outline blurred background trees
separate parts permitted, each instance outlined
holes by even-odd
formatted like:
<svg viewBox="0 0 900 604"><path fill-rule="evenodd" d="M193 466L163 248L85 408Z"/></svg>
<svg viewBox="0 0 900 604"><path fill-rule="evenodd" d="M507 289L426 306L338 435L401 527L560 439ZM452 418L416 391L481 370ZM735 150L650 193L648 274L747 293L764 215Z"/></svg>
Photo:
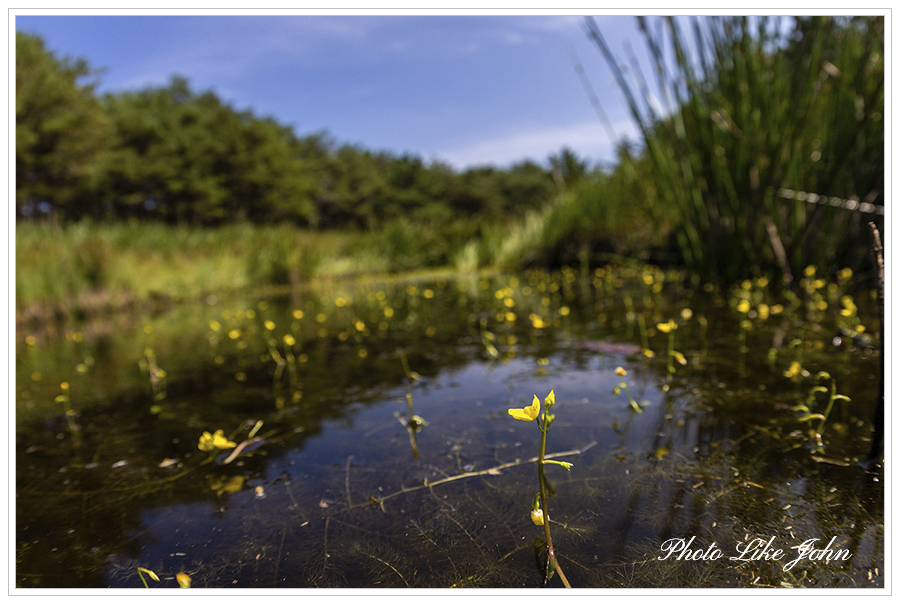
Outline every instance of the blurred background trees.
<svg viewBox="0 0 900 604"><path fill-rule="evenodd" d="M113 130L109 117L94 92L95 83L84 81L95 74L83 60L58 59L48 52L40 38L17 32L16 39L16 203L17 215L27 217L60 213L73 218L88 211L99 182L103 179L113 138Z"/></svg>

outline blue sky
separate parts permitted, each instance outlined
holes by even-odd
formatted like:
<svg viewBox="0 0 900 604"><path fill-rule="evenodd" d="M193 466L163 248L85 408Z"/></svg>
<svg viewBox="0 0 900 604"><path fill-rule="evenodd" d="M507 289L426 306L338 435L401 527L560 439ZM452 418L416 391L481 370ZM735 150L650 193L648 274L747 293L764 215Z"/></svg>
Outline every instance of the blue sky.
<svg viewBox="0 0 900 604"><path fill-rule="evenodd" d="M566 145L593 162L611 159L614 143L594 110L573 65L573 55L582 63L618 137L635 135L634 128L602 57L585 35L583 16L116 16L16 16L15 29L40 35L56 56L84 57L94 69L101 69L99 92L128 90L167 84L172 74L184 75L195 91L211 90L238 109L248 109L292 126L299 136L327 130L335 141L398 154L410 153L428 160L441 160L459 169L484 163L502 166L525 159L542 162ZM597 17L612 49L624 57L626 41L637 52L644 51L633 17Z"/></svg>

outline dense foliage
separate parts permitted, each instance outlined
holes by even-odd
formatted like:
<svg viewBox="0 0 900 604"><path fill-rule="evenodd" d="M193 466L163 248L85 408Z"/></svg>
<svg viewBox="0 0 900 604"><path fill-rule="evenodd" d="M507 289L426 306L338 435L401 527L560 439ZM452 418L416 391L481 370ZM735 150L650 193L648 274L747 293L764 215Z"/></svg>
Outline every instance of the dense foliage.
<svg viewBox="0 0 900 604"><path fill-rule="evenodd" d="M59 60L46 50L41 39L17 32L16 41L16 206L19 215L30 216L40 211L49 212L52 207L66 214L78 214L77 209L99 184L107 161L107 152L111 145L112 128L108 117L93 91L94 83L79 84L92 73L84 60Z"/></svg>

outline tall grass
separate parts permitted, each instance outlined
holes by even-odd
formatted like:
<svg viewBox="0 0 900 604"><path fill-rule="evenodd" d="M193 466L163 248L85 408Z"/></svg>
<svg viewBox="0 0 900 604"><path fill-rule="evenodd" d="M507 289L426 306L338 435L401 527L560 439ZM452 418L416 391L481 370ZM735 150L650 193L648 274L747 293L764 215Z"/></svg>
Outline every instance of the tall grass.
<svg viewBox="0 0 900 604"><path fill-rule="evenodd" d="M690 45L678 18L667 18L660 22L638 20L656 73L654 94L639 73L630 72L612 53L595 21L588 20L588 33L602 53L623 92L642 135L646 155L654 169L646 187L649 200L658 217L675 218L675 233L685 266L696 280L728 282L760 274L782 274L789 283L808 265L858 267L867 262L868 240L862 229L871 217L839 208L781 199L777 191L786 188L883 204L884 117L884 22L882 17L850 18L817 17L788 21L777 18L722 17L690 20L693 37Z"/></svg>
<svg viewBox="0 0 900 604"><path fill-rule="evenodd" d="M137 222L102 224L83 222L63 226L25 222L16 226L16 314L27 316L89 312L154 298L179 299L255 286L303 284L320 276L323 269L338 275L371 269L373 262L364 258L354 262L354 253L360 256L362 235L355 233L320 233L296 229L286 225L265 227L237 224L210 229ZM350 260L343 264L336 261L342 254Z"/></svg>
<svg viewBox="0 0 900 604"><path fill-rule="evenodd" d="M19 319L95 312L150 300L196 298L204 295L264 286L296 287L317 280L392 273L451 266L477 231L471 224L432 226L400 219L373 231L312 231L287 225L261 226L237 223L211 229L151 222L93 223L86 221L64 225L24 221L16 226L16 306ZM473 266L459 268L474 269L481 264L477 254Z"/></svg>
<svg viewBox="0 0 900 604"><path fill-rule="evenodd" d="M570 190L561 192L543 209L530 212L519 221L505 226L501 234L482 238L488 251L485 262L506 269L513 269L531 266L581 266L584 273L593 265L606 263L615 258L627 257L646 262L665 247L670 228L668 220L654 220L646 213L647 205L633 188L634 179L618 174L596 173L576 183Z"/></svg>

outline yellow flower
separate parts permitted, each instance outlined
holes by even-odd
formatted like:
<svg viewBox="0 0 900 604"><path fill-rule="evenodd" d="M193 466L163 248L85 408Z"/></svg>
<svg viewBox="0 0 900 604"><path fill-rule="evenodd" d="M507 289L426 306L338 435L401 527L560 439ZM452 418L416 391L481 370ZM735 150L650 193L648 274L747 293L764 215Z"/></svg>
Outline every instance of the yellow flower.
<svg viewBox="0 0 900 604"><path fill-rule="evenodd" d="M847 317L852 316L856 312L857 308L851 297L846 295L841 297L841 302L844 308L840 310L840 315Z"/></svg>
<svg viewBox="0 0 900 604"><path fill-rule="evenodd" d="M541 509L531 510L531 519L533 523L537 526L544 526L544 519L543 512Z"/></svg>
<svg viewBox="0 0 900 604"><path fill-rule="evenodd" d="M227 439L224 435L224 431L220 429L213 434L205 431L199 440L198 448L203 451L210 451L214 449L224 450L232 448L236 446L236 443Z"/></svg>
<svg viewBox="0 0 900 604"><path fill-rule="evenodd" d="M623 377L627 375L627 371L623 368L621 367L617 367L615 371L615 372L617 376L621 376Z"/></svg>
<svg viewBox="0 0 900 604"><path fill-rule="evenodd" d="M677 328L677 326L673 319L665 323L659 323L655 326L663 333L668 333Z"/></svg>
<svg viewBox="0 0 900 604"><path fill-rule="evenodd" d="M750 308L750 302L746 300L741 300L737 306L737 310L742 313L746 313L749 312Z"/></svg>
<svg viewBox="0 0 900 604"><path fill-rule="evenodd" d="M192 580L190 576L185 573L181 572L176 574L176 580L180 588L190 588Z"/></svg>
<svg viewBox="0 0 900 604"><path fill-rule="evenodd" d="M802 374L802 368L799 362L793 361L790 366L788 370L784 372L784 376L790 378L795 378Z"/></svg>
<svg viewBox="0 0 900 604"><path fill-rule="evenodd" d="M540 402L536 395L534 397L533 402L530 406L519 409L508 409L508 412L513 418L524 421L532 421L537 418L540 412Z"/></svg>

